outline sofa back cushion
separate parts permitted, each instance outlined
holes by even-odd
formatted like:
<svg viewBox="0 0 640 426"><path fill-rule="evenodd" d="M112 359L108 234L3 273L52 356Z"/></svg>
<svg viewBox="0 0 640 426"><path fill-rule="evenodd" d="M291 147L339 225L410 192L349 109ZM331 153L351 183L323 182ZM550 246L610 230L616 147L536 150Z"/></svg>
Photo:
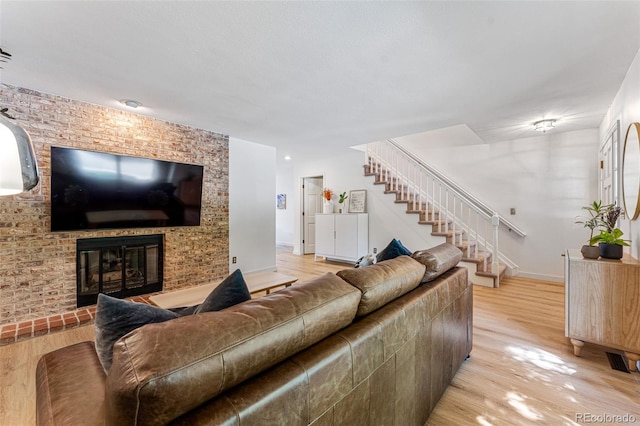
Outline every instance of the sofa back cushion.
<svg viewBox="0 0 640 426"><path fill-rule="evenodd" d="M363 316L416 288L420 283L425 271L425 266L408 256L404 255L393 259L387 260L362 268L347 269L337 272L338 276L359 289L363 293L358 307L357 317Z"/></svg>
<svg viewBox="0 0 640 426"><path fill-rule="evenodd" d="M107 424L164 424L245 380L297 353L350 324L355 316L361 292L333 274L328 273L320 277L232 307L222 311L205 313L142 327L123 337L114 347L112 367L107 377L106 396Z"/></svg>
<svg viewBox="0 0 640 426"><path fill-rule="evenodd" d="M424 283L431 281L457 265L463 257L462 251L454 245L449 243L444 243L426 250L415 251L411 256L412 258L426 266L425 272L421 282Z"/></svg>

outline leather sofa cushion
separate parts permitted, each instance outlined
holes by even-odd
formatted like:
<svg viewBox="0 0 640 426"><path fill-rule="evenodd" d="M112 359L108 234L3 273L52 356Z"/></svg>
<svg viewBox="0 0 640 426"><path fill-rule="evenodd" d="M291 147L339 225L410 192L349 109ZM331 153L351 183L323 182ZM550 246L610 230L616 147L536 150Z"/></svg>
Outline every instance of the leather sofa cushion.
<svg viewBox="0 0 640 426"><path fill-rule="evenodd" d="M55 350L42 356L38 362L36 369L36 425L96 425L104 423L105 373L99 361L93 342L82 342ZM6 387L3 391L8 391Z"/></svg>
<svg viewBox="0 0 640 426"><path fill-rule="evenodd" d="M442 244L426 250L417 251L412 254L411 257L426 266L425 272L421 281L424 283L428 282L454 267L459 263L463 255L462 251L452 244L448 243L442 243Z"/></svg>
<svg viewBox="0 0 640 426"><path fill-rule="evenodd" d="M245 302L222 311L184 317L162 323L146 325L125 336L114 345L113 364L107 377L106 396L106 415L108 424L165 424L217 395L349 325L355 316L361 294L358 290L333 274L328 273L320 277L276 292L270 295Z"/></svg>
<svg viewBox="0 0 640 426"><path fill-rule="evenodd" d="M425 271L425 266L408 256L404 255L390 260L386 260L364 268L348 269L337 272L338 276L359 289L362 293L356 316L361 317L416 288L420 283Z"/></svg>

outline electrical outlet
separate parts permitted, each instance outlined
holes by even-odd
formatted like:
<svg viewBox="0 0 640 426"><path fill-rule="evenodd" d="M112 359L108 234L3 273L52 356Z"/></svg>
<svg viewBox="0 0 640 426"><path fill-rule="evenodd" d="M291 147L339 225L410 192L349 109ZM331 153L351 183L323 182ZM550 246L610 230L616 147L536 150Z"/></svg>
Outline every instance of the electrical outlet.
<svg viewBox="0 0 640 426"><path fill-rule="evenodd" d="M376 254L377 253L377 249L375 246L373 249L373 254Z"/></svg>
<svg viewBox="0 0 640 426"><path fill-rule="evenodd" d="M237 263L237 258L238 257L234 256L232 258L232 263L235 264Z"/></svg>

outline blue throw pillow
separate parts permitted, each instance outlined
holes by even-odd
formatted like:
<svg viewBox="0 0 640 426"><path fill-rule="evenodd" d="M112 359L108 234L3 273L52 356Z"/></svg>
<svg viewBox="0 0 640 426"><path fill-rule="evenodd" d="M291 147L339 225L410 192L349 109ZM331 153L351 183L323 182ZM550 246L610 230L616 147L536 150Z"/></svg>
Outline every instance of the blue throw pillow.
<svg viewBox="0 0 640 426"><path fill-rule="evenodd" d="M382 251L378 253L377 258L377 262L392 259L402 255L410 255L413 253L408 249L398 240L394 238Z"/></svg>
<svg viewBox="0 0 640 426"><path fill-rule="evenodd" d="M238 268L230 275L210 293L201 305L193 312L196 314L213 311L218 311L234 305L251 299L251 295L241 272Z"/></svg>
<svg viewBox="0 0 640 426"><path fill-rule="evenodd" d="M146 324L163 322L179 317L176 313L158 307L111 297L101 293L98 297L95 320L95 342L97 354L105 372L109 371L112 363L113 345L122 337L132 331Z"/></svg>

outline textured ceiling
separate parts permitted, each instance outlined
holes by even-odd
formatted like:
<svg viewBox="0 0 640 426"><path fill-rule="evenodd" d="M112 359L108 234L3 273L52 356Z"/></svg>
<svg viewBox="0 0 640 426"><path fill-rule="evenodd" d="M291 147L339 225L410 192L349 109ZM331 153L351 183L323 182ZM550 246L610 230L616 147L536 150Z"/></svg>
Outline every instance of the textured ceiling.
<svg viewBox="0 0 640 426"><path fill-rule="evenodd" d="M556 132L598 127L640 46L640 1L574 1L308 2L251 2L129 1L41 2L1 0L0 5L0 46L15 56L2 73L2 82L110 107L123 108L116 100L129 97L143 103L139 113L277 147L279 154L301 158L340 147L465 124L486 143L535 135L529 123L544 118L559 118Z"/></svg>

